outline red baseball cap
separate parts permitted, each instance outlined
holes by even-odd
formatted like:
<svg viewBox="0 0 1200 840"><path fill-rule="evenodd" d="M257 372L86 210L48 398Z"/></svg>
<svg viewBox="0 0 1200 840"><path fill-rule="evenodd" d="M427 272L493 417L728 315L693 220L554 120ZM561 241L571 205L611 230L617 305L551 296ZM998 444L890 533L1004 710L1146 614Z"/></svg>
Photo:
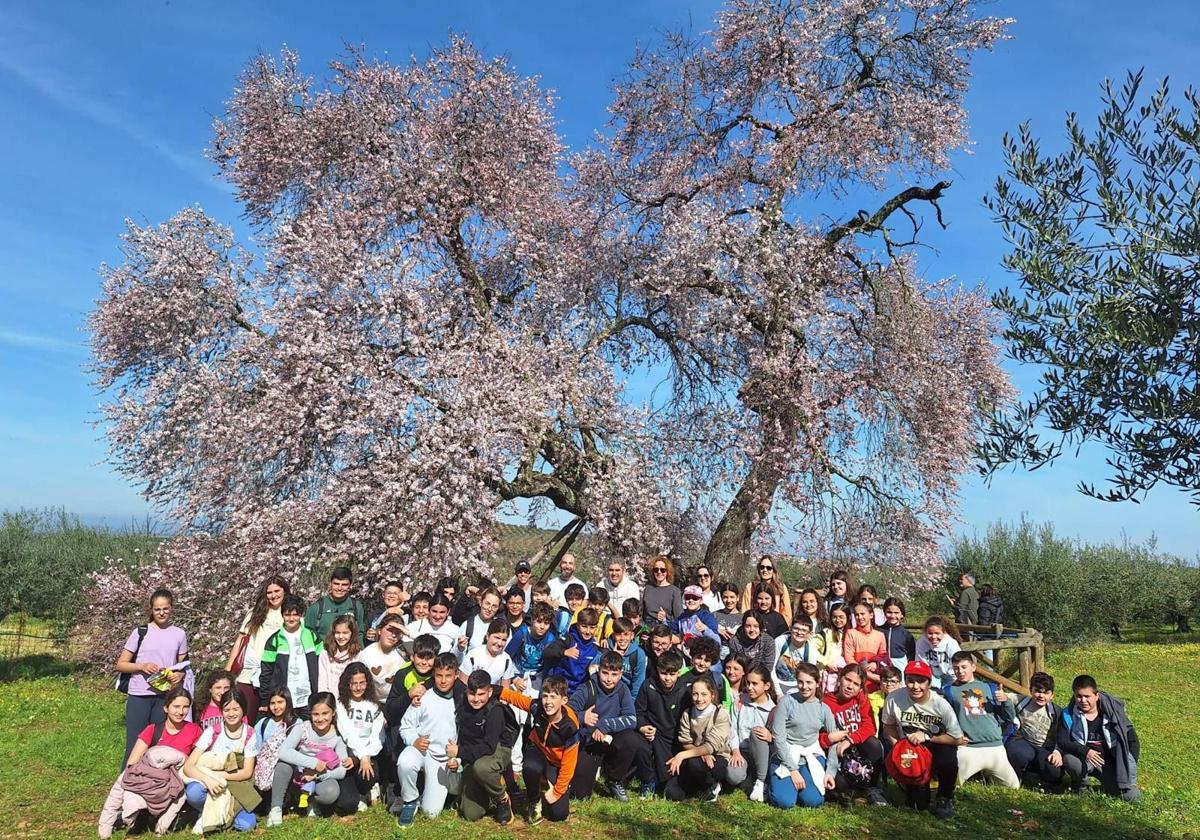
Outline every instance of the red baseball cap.
<svg viewBox="0 0 1200 840"><path fill-rule="evenodd" d="M922 678L931 682L933 676L931 667L927 662L920 660L909 661L904 670L904 675L905 679L913 676Z"/></svg>

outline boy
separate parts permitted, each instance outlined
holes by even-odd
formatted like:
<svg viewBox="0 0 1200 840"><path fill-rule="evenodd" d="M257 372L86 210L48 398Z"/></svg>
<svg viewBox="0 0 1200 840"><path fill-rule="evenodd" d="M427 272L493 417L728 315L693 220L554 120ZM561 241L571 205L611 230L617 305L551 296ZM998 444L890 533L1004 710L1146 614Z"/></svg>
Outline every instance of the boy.
<svg viewBox="0 0 1200 840"><path fill-rule="evenodd" d="M664 789L668 778L666 762L675 752L677 731L687 703L690 699L690 684L678 679L684 661L677 651L667 650L659 657L656 677L645 682L635 704L638 731L647 743L639 749L637 757L637 774L642 783L641 799L652 799L659 789Z"/></svg>
<svg viewBox="0 0 1200 840"><path fill-rule="evenodd" d="M681 678L686 677L689 685L702 675L709 674L713 680L716 688L715 704L724 706L727 712L732 713L733 697L732 687L723 674L712 671L713 666L718 662L719 647L717 642L707 637L697 637L692 640L689 646L689 652L691 656L691 666L680 673Z"/></svg>
<svg viewBox="0 0 1200 840"><path fill-rule="evenodd" d="M585 681L600 658L601 651L593 639L599 619L596 611L590 608L584 608L580 613L577 623L570 628L565 638L556 640L546 647L542 665L549 668L547 672L563 676L568 685L568 691L572 692Z"/></svg>
<svg viewBox="0 0 1200 840"><path fill-rule="evenodd" d="M550 586L544 581L539 581L531 585L531 595L533 604L542 603L546 603L553 609L557 609L557 605L553 604L550 594Z"/></svg>
<svg viewBox="0 0 1200 840"><path fill-rule="evenodd" d="M504 617L495 617L488 626L483 644L473 649L465 655L460 672L460 677L464 684L468 682L470 673L482 670L490 676L494 684L501 688L506 688L517 673L512 659L505 649L508 639L508 623Z"/></svg>
<svg viewBox="0 0 1200 840"><path fill-rule="evenodd" d="M938 795L933 814L939 819L947 820L953 817L953 797L958 775L957 747L966 742L954 710L944 698L931 690L933 675L928 663L921 660L913 660L904 669L905 690L897 690L889 694L881 714L884 733L893 744L904 738L912 745L924 745L932 755L932 772L938 783ZM897 782L905 789L908 807L923 809L928 807L930 799L930 783L912 784L897 777Z"/></svg>
<svg viewBox="0 0 1200 840"><path fill-rule="evenodd" d="M378 641L364 648L355 659L366 665L372 676L374 699L382 705L388 699L395 673L406 664L400 643L403 630L403 617L398 614L385 613L377 634Z"/></svg>
<svg viewBox="0 0 1200 840"><path fill-rule="evenodd" d="M662 624L656 624L651 629L648 636L647 669L648 676L656 679L659 659L664 653L673 649L673 636L669 628Z"/></svg>
<svg viewBox="0 0 1200 840"><path fill-rule="evenodd" d="M885 666L880 669L880 690L868 694L877 730L880 734L880 738L884 745L886 754L891 749L891 743L885 739L882 729L881 712L888 695L892 692L902 688L902 671L897 666Z"/></svg>
<svg viewBox="0 0 1200 840"><path fill-rule="evenodd" d="M638 752L645 744L636 728L637 719L633 699L622 679L623 659L620 654L609 650L600 657L599 670L573 691L569 703L581 721L580 736L583 745L579 755L577 771L571 785L571 797L584 800L591 796L597 778L596 769L602 767L612 796L620 802L629 801L624 783L630 774Z"/></svg>
<svg viewBox="0 0 1200 840"><path fill-rule="evenodd" d="M454 653L446 652L438 655L434 663L432 687L421 695L419 704L410 705L400 722L400 736L406 746L400 754L397 764L397 773L401 788L401 806L397 819L399 828L407 829L414 821L418 805L430 817L436 817L443 809L448 793L445 783L448 743L457 739L456 710L463 702L463 686L458 681L458 660ZM416 782L423 769L425 786L420 790Z"/></svg>
<svg viewBox="0 0 1200 840"><path fill-rule="evenodd" d="M506 647L506 651L513 661L517 680L526 684L514 687L519 691L525 691L527 686L536 682L535 678L543 668L545 649L559 637L550 628L555 614L551 607L544 603L536 603L531 610L529 621L514 632ZM532 691L536 694L538 686L534 686Z"/></svg>
<svg viewBox="0 0 1200 840"><path fill-rule="evenodd" d="M634 643L634 624L629 620L622 617L613 621L613 633L610 642L611 649L623 657L623 679L635 701L646 678L647 658L644 650Z"/></svg>
<svg viewBox="0 0 1200 840"><path fill-rule="evenodd" d="M638 597L626 598L621 607L621 617L625 618L633 624L636 644L645 647L652 627L644 622L642 614L642 603Z"/></svg>
<svg viewBox="0 0 1200 840"><path fill-rule="evenodd" d="M281 604L283 627L268 639L262 654L261 685L260 696L266 698L277 689L286 688L290 691L296 716L308 721L310 698L317 693L318 660L322 647L318 637L303 622L305 611L304 603L298 596L288 595Z"/></svg>
<svg viewBox="0 0 1200 840"><path fill-rule="evenodd" d="M1103 791L1110 796L1118 796L1128 802L1139 802L1142 796L1137 784L1137 764L1140 754L1140 741L1121 700L1098 689L1095 679L1087 674L1075 677L1072 686L1073 700L1063 712L1057 735L1056 749L1048 759L1053 765L1061 767L1073 790L1078 791L1087 776L1099 777Z"/></svg>
<svg viewBox="0 0 1200 840"><path fill-rule="evenodd" d="M343 615L352 615L361 640L365 639L366 621L365 608L361 601L349 595L352 583L352 573L348 567L340 566L331 570L328 593L309 605L302 622L318 639L326 639L334 620Z"/></svg>
<svg viewBox="0 0 1200 840"><path fill-rule="evenodd" d="M955 713L967 742L958 748L958 766L957 783L962 784L977 774L982 773L1004 787L1015 789L1020 787L1020 782L1008 760L1003 743L1004 728L1014 720L1013 702L1001 686L993 692L991 686L975 678L976 669L973 654L962 650L952 657L952 666L955 676L954 682L943 690Z"/></svg>
<svg viewBox="0 0 1200 840"><path fill-rule="evenodd" d="M439 642L436 637L426 634L417 637L413 643L412 662L400 668L395 674L384 707L385 718L390 729L397 727L410 705L421 697L433 675L434 664L439 651Z"/></svg>
<svg viewBox="0 0 1200 840"><path fill-rule="evenodd" d="M603 645L607 642L612 632L613 618L608 609L609 599L609 594L605 589L594 588L589 591L587 598L587 605L596 610L599 616L599 622L596 637L597 641Z"/></svg>
<svg viewBox="0 0 1200 840"><path fill-rule="evenodd" d="M561 676L547 676L543 683L540 695L536 700L509 688L501 692L501 700L528 714L530 719L522 776L530 807L528 819L532 826L547 818L553 821L564 821L569 815L569 789L575 774L580 746L579 719L568 703L567 683Z"/></svg>
<svg viewBox="0 0 1200 840"><path fill-rule="evenodd" d="M823 651L812 637L812 625L807 616L801 615L793 618L789 634L781 636L776 640L776 659L774 669L774 680L783 696L795 690L797 683L797 666L802 663L819 665L823 655Z"/></svg>
<svg viewBox="0 0 1200 840"><path fill-rule="evenodd" d="M586 591L581 584L571 584L566 588L565 595L566 605L557 607L555 630L560 637L565 637L573 623L577 620L578 614L585 607Z"/></svg>
<svg viewBox="0 0 1200 840"><path fill-rule="evenodd" d="M1054 702L1054 680L1049 674L1038 672L1032 675L1030 682L1030 697L1020 700L1015 709L1016 717L1014 730L1004 745L1009 762L1019 778L1028 773L1037 773L1042 789L1053 789L1061 780L1062 774L1061 761L1058 766L1049 762L1050 756L1056 747L1058 726L1062 711Z"/></svg>
<svg viewBox="0 0 1200 840"><path fill-rule="evenodd" d="M408 597L401 582L393 580L384 584L382 595L384 610L372 620L366 631L366 639L370 642L377 642L379 627L387 617L392 615L402 617Z"/></svg>
<svg viewBox="0 0 1200 840"><path fill-rule="evenodd" d="M527 622L527 613L528 609L523 591L516 587L512 587L505 595L505 616L509 623L510 634L514 633Z"/></svg>
<svg viewBox="0 0 1200 840"><path fill-rule="evenodd" d="M505 787L504 775L511 765L512 748L519 734L519 729L512 709L494 698L492 675L483 670L474 670L466 679L465 703L457 711L458 741L447 744L448 770L456 770L461 764L463 775L463 788L460 804L460 813L467 821L477 821L487 814L492 802L496 802L496 819L502 826L511 823L513 816L511 802Z"/></svg>

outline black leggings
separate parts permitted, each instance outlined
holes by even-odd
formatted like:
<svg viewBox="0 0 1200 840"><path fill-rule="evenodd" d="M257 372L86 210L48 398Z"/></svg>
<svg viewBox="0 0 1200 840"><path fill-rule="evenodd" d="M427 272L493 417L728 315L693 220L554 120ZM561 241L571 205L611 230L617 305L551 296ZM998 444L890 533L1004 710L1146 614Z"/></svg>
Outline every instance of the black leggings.
<svg viewBox="0 0 1200 840"><path fill-rule="evenodd" d="M601 766L608 782L624 783L629 775L639 752L649 744L637 729L628 729L612 734L613 741L607 744L589 739L580 749L575 773L571 785L571 796L577 799L584 799L591 796L595 785L597 768Z"/></svg>
<svg viewBox="0 0 1200 840"><path fill-rule="evenodd" d="M938 784L938 798L952 799L956 787L958 770L957 745L926 742L925 746L930 750L933 760L932 777ZM912 785L902 784L908 797L910 804L926 804L930 794L930 785L927 783L922 785Z"/></svg>
<svg viewBox="0 0 1200 840"><path fill-rule="evenodd" d="M527 798L531 803L536 796L541 799L543 816L548 820L556 822L566 820L569 815L569 791L552 804L547 802L541 791L543 782L551 788L557 780L559 768L549 763L540 749L527 740L524 745L522 774Z"/></svg>
<svg viewBox="0 0 1200 840"><path fill-rule="evenodd" d="M666 792L667 798L681 800L689 796L701 794L709 790L715 785L725 780L727 765L727 760L723 757L717 755L714 759L714 767L710 769L700 757L693 757L686 759L681 763L678 777L679 795L673 795L672 786L668 785Z"/></svg>

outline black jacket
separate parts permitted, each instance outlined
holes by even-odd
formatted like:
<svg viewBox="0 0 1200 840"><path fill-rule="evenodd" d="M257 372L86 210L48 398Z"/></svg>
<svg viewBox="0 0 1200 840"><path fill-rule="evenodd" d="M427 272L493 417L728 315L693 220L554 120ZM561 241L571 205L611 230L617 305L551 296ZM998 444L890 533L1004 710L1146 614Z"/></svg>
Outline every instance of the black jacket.
<svg viewBox="0 0 1200 840"><path fill-rule="evenodd" d="M480 709L473 709L466 700L465 693L456 710L457 720L459 759L465 765L470 765L480 758L493 754L500 745L512 749L520 731L512 708L494 698Z"/></svg>
<svg viewBox="0 0 1200 840"><path fill-rule="evenodd" d="M979 599L978 610L978 623L982 625L1004 624L1003 611L1003 602L1000 596L993 595L991 596L984 596Z"/></svg>
<svg viewBox="0 0 1200 840"><path fill-rule="evenodd" d="M669 743L674 744L677 738L679 724L683 713L690 700L690 688L692 680L688 680L686 676L680 678L670 691L664 691L655 680L647 679L637 697L635 703L638 728L648 725L654 726L657 731L656 738L666 738Z"/></svg>

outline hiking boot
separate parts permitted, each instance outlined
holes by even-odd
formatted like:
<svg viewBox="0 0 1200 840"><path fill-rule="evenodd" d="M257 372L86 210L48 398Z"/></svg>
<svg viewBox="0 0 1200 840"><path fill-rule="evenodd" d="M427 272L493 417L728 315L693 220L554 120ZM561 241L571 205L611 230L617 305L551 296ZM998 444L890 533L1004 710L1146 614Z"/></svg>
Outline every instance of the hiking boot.
<svg viewBox="0 0 1200 840"><path fill-rule="evenodd" d="M657 787L655 782L644 782L641 786L639 798L642 800L651 800L655 798L657 791Z"/></svg>
<svg viewBox="0 0 1200 840"><path fill-rule="evenodd" d="M949 820L953 818L954 814L953 799L939 797L936 801L933 811L935 818L942 820Z"/></svg>
<svg viewBox="0 0 1200 840"><path fill-rule="evenodd" d="M890 804L883 791L878 788L870 788L867 792L867 799L870 804L874 806L880 806L885 807Z"/></svg>
<svg viewBox="0 0 1200 840"><path fill-rule="evenodd" d="M608 789L613 798L620 802L628 802L629 798L626 788L621 782L611 781L608 784Z"/></svg>
<svg viewBox="0 0 1200 840"><path fill-rule="evenodd" d="M533 825L540 824L543 820L543 810L542 799L540 796L531 803L529 811L528 824Z"/></svg>
<svg viewBox="0 0 1200 840"><path fill-rule="evenodd" d="M750 801L757 802L764 802L765 798L765 785L763 780L756 779L749 794Z"/></svg>
<svg viewBox="0 0 1200 840"><path fill-rule="evenodd" d="M397 817L397 824L400 829L407 829L413 824L417 812L419 800L415 799L404 803Z"/></svg>
<svg viewBox="0 0 1200 840"><path fill-rule="evenodd" d="M510 797L506 796L498 800L496 807L496 819L500 825L507 825L513 821L513 814L512 805Z"/></svg>

